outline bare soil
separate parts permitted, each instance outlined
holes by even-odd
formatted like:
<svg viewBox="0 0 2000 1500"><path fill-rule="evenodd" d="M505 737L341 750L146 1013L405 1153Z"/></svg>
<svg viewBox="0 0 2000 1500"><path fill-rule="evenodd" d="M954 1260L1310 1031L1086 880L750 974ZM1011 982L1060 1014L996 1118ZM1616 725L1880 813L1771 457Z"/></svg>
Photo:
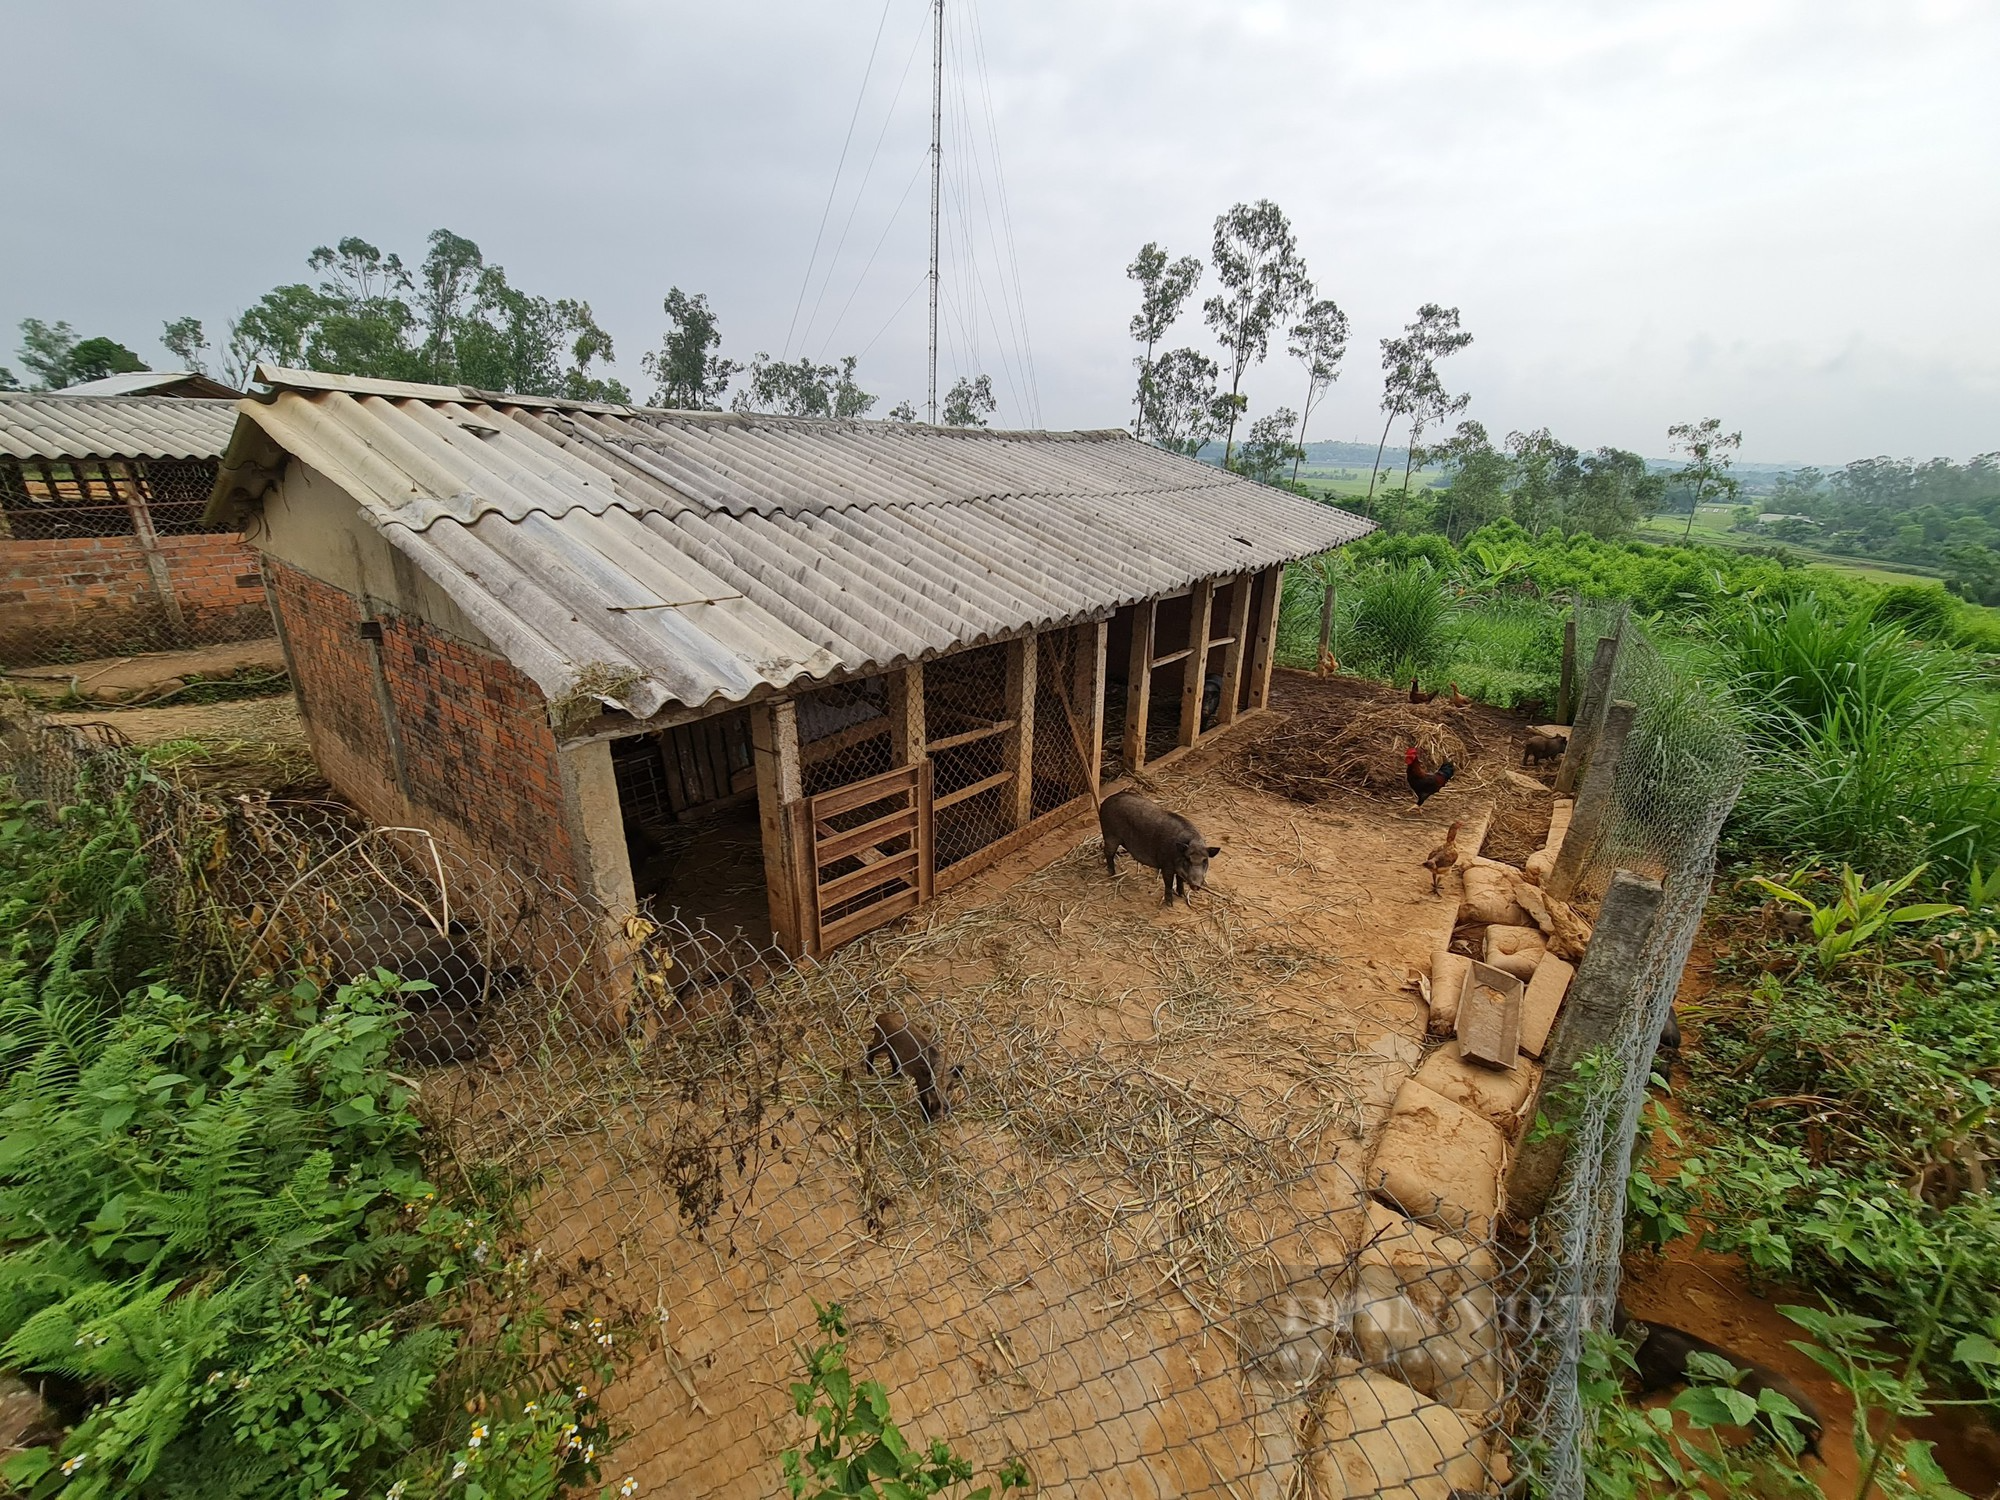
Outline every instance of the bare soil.
<svg viewBox="0 0 2000 1500"><path fill-rule="evenodd" d="M173 690L190 678L212 679L260 673L282 676L286 669L282 651L275 637L250 641L63 664L12 669L5 674L7 684L31 699L45 702L76 699L113 704L148 699Z"/></svg>
<svg viewBox="0 0 2000 1500"><path fill-rule="evenodd" d="M1281 724L1268 719L1142 781L1142 789L1192 819L1221 851L1193 904L1163 905L1161 879L1124 858L1112 877L1088 816L918 914L762 994L757 1016L717 1014L660 1035L624 1074L597 1074L562 1097L539 1069L426 1081L429 1103L473 1137L550 1174L530 1229L582 1308L610 1313L639 1354L605 1399L630 1436L616 1462L652 1493L753 1496L778 1488L780 1452L803 1437L787 1393L819 1301L848 1308L856 1372L884 1381L906 1434L947 1437L986 1474L1012 1453L1029 1458L1042 1494L1176 1496L1278 1493L1265 1479L1232 1335L1235 1300L1253 1269L1337 1265L1361 1240L1369 1159L1395 1091L1421 1058L1426 1013L1409 983L1456 916L1457 877L1436 897L1420 862L1451 820L1486 811L1473 775L1410 816L1343 786L1310 803L1245 785L1244 763ZM964 1067L948 1114L926 1124L908 1082L863 1071L873 1016L892 1008L936 1035L939 1068ZM683 1127L699 1118L722 1168L708 1177ZM1322 691L1306 678L1284 690L1294 705Z"/></svg>

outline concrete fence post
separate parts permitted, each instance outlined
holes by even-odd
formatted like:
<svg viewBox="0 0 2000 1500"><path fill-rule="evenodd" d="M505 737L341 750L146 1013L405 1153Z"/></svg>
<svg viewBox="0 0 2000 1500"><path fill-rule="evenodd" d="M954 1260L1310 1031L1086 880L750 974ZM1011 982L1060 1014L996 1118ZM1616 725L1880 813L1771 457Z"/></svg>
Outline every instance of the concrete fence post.
<svg viewBox="0 0 2000 1500"><path fill-rule="evenodd" d="M1574 722L1578 632L1576 612L1572 610L1570 616L1565 620L1558 695L1554 720L1557 724L1568 725Z"/></svg>
<svg viewBox="0 0 2000 1500"><path fill-rule="evenodd" d="M1545 1209L1571 1149L1574 1123L1584 1100L1567 1086L1575 1081L1577 1065L1592 1052L1616 1047L1621 1028L1633 1024L1635 1010L1642 1002L1643 957L1654 937L1664 894L1660 883L1621 869L1613 875L1586 953L1552 1032L1530 1128L1524 1135L1509 1170L1506 1187L1507 1214L1515 1223L1528 1224Z"/></svg>
<svg viewBox="0 0 2000 1500"><path fill-rule="evenodd" d="M1591 754L1608 705L1622 638L1615 633L1599 638L1554 788L1555 795L1562 796L1573 794L1585 763Z"/></svg>
<svg viewBox="0 0 2000 1500"><path fill-rule="evenodd" d="M1545 887L1551 896L1569 900L1581 875L1584 864L1594 850L1613 806L1617 770L1636 715L1636 704L1621 699L1609 705L1597 743L1593 749L1565 836Z"/></svg>

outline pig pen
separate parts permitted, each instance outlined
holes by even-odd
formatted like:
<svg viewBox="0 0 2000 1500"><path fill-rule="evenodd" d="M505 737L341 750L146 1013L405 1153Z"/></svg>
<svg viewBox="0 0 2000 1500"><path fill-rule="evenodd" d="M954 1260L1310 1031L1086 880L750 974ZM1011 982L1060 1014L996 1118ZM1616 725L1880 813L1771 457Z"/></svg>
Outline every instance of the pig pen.
<svg viewBox="0 0 2000 1500"><path fill-rule="evenodd" d="M613 1057L563 1053L546 1029L503 1050L522 1064L427 1078L427 1108L466 1153L541 1178L527 1229L566 1305L607 1318L623 1368L602 1399L626 1437L607 1476L634 1475L643 1493L748 1497L779 1489L782 1453L806 1438L789 1396L821 1303L846 1307L855 1376L882 1380L906 1437L946 1439L986 1477L1017 1456L1049 1495L1447 1495L1504 1479L1510 1383L1501 1336L1501 1258L1369 1201L1371 1157L1397 1094L1423 1057L1427 1012L1413 980L1453 928L1457 881L1435 897L1420 861L1457 817L1472 848L1485 810L1472 776L1413 817L1364 794L1304 803L1249 784L1244 767L1268 721L1144 778L1143 790L1189 816L1221 851L1193 904L1162 907L1160 877L1124 858L1113 880L1088 816L913 916L751 993L721 969L675 970L671 925L651 945L676 990ZM863 1070L875 1015L889 1009L928 1029L964 1075L942 1120L925 1123L908 1082Z"/></svg>

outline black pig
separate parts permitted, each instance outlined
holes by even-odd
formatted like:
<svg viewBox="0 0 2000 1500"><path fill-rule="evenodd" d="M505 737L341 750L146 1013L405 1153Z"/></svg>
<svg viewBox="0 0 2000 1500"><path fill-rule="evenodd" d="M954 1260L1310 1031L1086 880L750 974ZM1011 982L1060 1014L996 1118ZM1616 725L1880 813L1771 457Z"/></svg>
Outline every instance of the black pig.
<svg viewBox="0 0 2000 1500"><path fill-rule="evenodd" d="M1792 1379L1682 1329L1643 1318L1633 1318L1621 1304L1615 1310L1614 1324L1621 1334L1634 1321L1646 1330L1634 1356L1642 1393L1664 1390L1689 1381L1689 1356L1699 1353L1718 1358L1745 1372L1736 1388L1753 1397L1768 1389L1786 1397L1803 1415L1804 1421L1794 1424L1804 1433L1804 1455L1819 1459L1823 1424L1821 1414L1808 1395Z"/></svg>
<svg viewBox="0 0 2000 1500"><path fill-rule="evenodd" d="M1177 893L1191 906L1191 891L1204 888L1209 861L1222 851L1209 845L1188 819L1164 809L1135 791L1126 790L1105 799L1099 809L1108 873L1116 875L1116 857L1122 847L1139 863L1162 873L1165 892L1164 904L1170 905Z"/></svg>

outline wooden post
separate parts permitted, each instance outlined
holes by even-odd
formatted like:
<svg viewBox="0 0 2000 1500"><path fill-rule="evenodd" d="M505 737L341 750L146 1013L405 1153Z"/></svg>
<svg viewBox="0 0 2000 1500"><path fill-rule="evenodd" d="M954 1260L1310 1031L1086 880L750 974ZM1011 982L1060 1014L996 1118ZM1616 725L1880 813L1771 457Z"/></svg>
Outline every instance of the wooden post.
<svg viewBox="0 0 2000 1500"><path fill-rule="evenodd" d="M1555 795L1572 795L1603 721L1610 697L1620 643L1619 637L1612 635L1598 639L1591 670L1554 787Z"/></svg>
<svg viewBox="0 0 2000 1500"><path fill-rule="evenodd" d="M1222 677L1222 701L1217 728L1232 724L1238 715L1241 683L1250 627L1252 595L1255 579L1254 574L1238 574L1231 584L1231 606L1227 625L1230 643L1225 649Z"/></svg>
<svg viewBox="0 0 2000 1500"><path fill-rule="evenodd" d="M1577 613L1573 610L1565 621L1560 673L1560 681L1554 723L1568 725L1574 723L1574 683L1577 660Z"/></svg>
<svg viewBox="0 0 2000 1500"><path fill-rule="evenodd" d="M1617 769L1636 714L1636 705L1624 699L1610 704L1597 742L1591 752L1588 767L1562 844L1546 884L1549 895L1568 901L1576 885L1584 864L1596 846L1612 806Z"/></svg>
<svg viewBox="0 0 2000 1500"><path fill-rule="evenodd" d="M1251 662L1252 692L1251 707L1258 710L1267 706L1272 672L1275 662L1275 650L1285 567L1279 563L1261 574L1262 585L1255 626Z"/></svg>
<svg viewBox="0 0 2000 1500"><path fill-rule="evenodd" d="M1155 600L1145 600L1134 606L1128 663L1127 698L1122 761L1127 773L1136 772L1145 764L1147 723L1150 710L1151 680L1157 605Z"/></svg>
<svg viewBox="0 0 2000 1500"><path fill-rule="evenodd" d="M114 495L122 494L133 526L136 539L143 553L151 586L174 635L174 645L189 645L184 615L158 542L147 502L136 471L129 463L107 464L100 466L108 490Z"/></svg>
<svg viewBox="0 0 2000 1500"><path fill-rule="evenodd" d="M1190 597L1189 648L1183 663L1180 723L1178 743L1183 747L1193 746L1199 740L1213 608L1214 589L1213 580L1204 580L1193 587Z"/></svg>
<svg viewBox="0 0 2000 1500"><path fill-rule="evenodd" d="M1099 795L1103 754L1104 710L1109 620L1076 626L1077 646L1072 699L1087 716L1087 729L1085 739L1086 771L1093 800Z"/></svg>
<svg viewBox="0 0 2000 1500"><path fill-rule="evenodd" d="M1019 828L1032 819L1033 777L1033 748L1039 637L1032 635L1007 642L1005 715L1014 723L1002 738L1003 766L1013 774L1010 804L1010 827Z"/></svg>
<svg viewBox="0 0 2000 1500"><path fill-rule="evenodd" d="M1537 1127L1524 1133L1507 1177L1507 1216L1523 1226L1537 1217L1548 1203L1567 1156L1571 1135L1560 1128L1585 1102L1563 1087L1573 1081L1577 1064L1592 1052L1616 1048L1621 1027L1634 1024L1633 1008L1643 999L1640 992L1644 955L1657 925L1663 894L1660 883L1620 869L1612 879L1586 953L1553 1029L1536 1103Z"/></svg>
<svg viewBox="0 0 2000 1500"><path fill-rule="evenodd" d="M921 663L913 663L898 671L890 673L888 680L888 712L894 764L898 766L914 765L924 758L927 736L925 717L923 667Z"/></svg>
<svg viewBox="0 0 2000 1500"><path fill-rule="evenodd" d="M1337 584L1330 566L1325 577L1321 611L1319 649L1321 662L1331 653L1331 642L1337 602Z"/></svg>
<svg viewBox="0 0 2000 1500"><path fill-rule="evenodd" d="M795 699L781 699L751 705L749 710L768 910L775 938L786 953L796 958L804 955L809 937L803 930L798 880L798 854L793 848L795 816L791 809L803 796Z"/></svg>

